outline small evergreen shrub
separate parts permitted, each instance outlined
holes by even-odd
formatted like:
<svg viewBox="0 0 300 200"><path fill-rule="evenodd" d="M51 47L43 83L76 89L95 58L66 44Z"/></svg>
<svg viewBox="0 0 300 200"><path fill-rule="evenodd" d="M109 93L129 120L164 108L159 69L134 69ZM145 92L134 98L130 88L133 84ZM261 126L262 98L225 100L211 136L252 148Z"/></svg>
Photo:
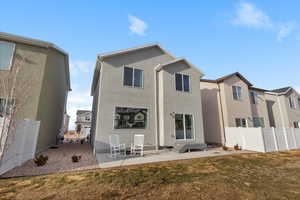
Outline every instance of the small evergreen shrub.
<svg viewBox="0 0 300 200"><path fill-rule="evenodd" d="M237 150L241 150L241 148L237 143L235 146L234 144L234 149Z"/></svg>
<svg viewBox="0 0 300 200"><path fill-rule="evenodd" d="M40 155L35 157L34 161L37 166L42 166L46 164L48 160L48 156L44 156L43 154Z"/></svg>
<svg viewBox="0 0 300 200"><path fill-rule="evenodd" d="M80 158L81 160L81 155L75 155L75 153L72 157L72 162L79 162Z"/></svg>
<svg viewBox="0 0 300 200"><path fill-rule="evenodd" d="M229 150L228 149L228 147L224 146L222 146L222 149L225 151Z"/></svg>

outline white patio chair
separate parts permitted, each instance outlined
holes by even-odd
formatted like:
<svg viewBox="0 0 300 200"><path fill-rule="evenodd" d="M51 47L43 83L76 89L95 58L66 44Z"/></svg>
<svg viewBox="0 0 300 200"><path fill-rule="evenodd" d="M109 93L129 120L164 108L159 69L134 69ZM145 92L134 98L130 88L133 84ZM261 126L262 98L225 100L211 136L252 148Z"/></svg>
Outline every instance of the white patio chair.
<svg viewBox="0 0 300 200"><path fill-rule="evenodd" d="M131 143L131 153L132 155L136 155L137 152L139 152L141 156L143 156L144 150L144 135L140 134L135 134L134 137L134 141L132 145Z"/></svg>
<svg viewBox="0 0 300 200"><path fill-rule="evenodd" d="M126 148L125 144L120 144L120 142L119 135L115 134L111 135L110 135L109 139L110 143L110 153L112 158L116 158L118 156L116 155L121 155L123 151L123 156L126 156Z"/></svg>

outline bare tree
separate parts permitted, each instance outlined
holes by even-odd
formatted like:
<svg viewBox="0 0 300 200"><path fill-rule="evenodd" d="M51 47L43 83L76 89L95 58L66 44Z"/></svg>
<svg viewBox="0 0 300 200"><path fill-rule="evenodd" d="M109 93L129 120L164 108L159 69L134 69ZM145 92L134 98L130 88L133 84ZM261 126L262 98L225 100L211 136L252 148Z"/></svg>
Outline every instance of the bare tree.
<svg viewBox="0 0 300 200"><path fill-rule="evenodd" d="M0 81L0 93L1 97L0 102L0 166L2 163L3 157L5 152L8 147L8 139L14 132L16 128L17 124L18 114L19 112L27 102L30 95L31 90L34 85L35 81L34 74L31 74L31 76L24 76L24 69L25 65L29 60L24 56L16 53L15 58L10 70L6 71Z"/></svg>

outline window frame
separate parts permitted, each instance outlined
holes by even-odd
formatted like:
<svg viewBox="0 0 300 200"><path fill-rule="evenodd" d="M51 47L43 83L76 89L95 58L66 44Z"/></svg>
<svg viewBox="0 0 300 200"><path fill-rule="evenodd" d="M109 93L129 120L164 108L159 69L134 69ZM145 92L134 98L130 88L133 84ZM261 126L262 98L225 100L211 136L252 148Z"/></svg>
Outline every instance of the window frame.
<svg viewBox="0 0 300 200"><path fill-rule="evenodd" d="M289 106L291 109L295 109L296 108L295 103L295 99L294 101L295 98L291 96L288 97Z"/></svg>
<svg viewBox="0 0 300 200"><path fill-rule="evenodd" d="M7 71L11 70L12 65L14 56L15 54L15 49L16 45L15 43L6 41L0 40L0 45L1 43L6 44L4 43L8 44L6 43L14 45L13 46L12 50L12 54L9 62L9 67L7 68L1 68L1 65L0 67L0 71Z"/></svg>
<svg viewBox="0 0 300 200"><path fill-rule="evenodd" d="M261 128L265 128L265 118L263 117L254 117L252 118L253 122L253 127L257 128L261 127ZM255 120L256 118L259 122L259 126L255 126L255 122L254 124ZM261 121L262 119L263 123L263 125L262 127Z"/></svg>
<svg viewBox="0 0 300 200"><path fill-rule="evenodd" d="M192 89L191 88L191 76L186 74L179 73L175 73L174 80L175 78L175 89L178 93L179 92L191 93ZM177 86L176 75L180 75L181 77L181 89L183 90L177 90ZM188 84L189 88L188 86L188 91L185 91L184 76L188 77Z"/></svg>
<svg viewBox="0 0 300 200"><path fill-rule="evenodd" d="M258 93L254 91L250 91L251 103L256 105L259 104L258 97Z"/></svg>
<svg viewBox="0 0 300 200"><path fill-rule="evenodd" d="M298 129L300 128L300 122L296 121L293 122L293 128ZM298 126L296 127L296 126ZM297 125L296 124L297 124Z"/></svg>
<svg viewBox="0 0 300 200"><path fill-rule="evenodd" d="M242 91L242 87L241 86L233 85L232 88L232 94L233 100L240 101L244 100L243 99ZM234 91L235 91L237 99L236 99L234 95ZM238 88L240 88L240 95L238 92Z"/></svg>
<svg viewBox="0 0 300 200"><path fill-rule="evenodd" d="M113 118L112 129L113 131L117 130L121 131L120 130L126 131L127 130L144 130L148 129L150 121L150 117L148 116L150 116L149 112L150 114L150 109L148 107L138 108L133 106L123 105L115 105L113 111L113 116L112 114ZM147 111L146 120L146 124L144 128L115 128L116 111L116 107L117 109L118 107L120 108L124 108L141 109L146 109Z"/></svg>
<svg viewBox="0 0 300 200"><path fill-rule="evenodd" d="M195 124L194 115L190 113L175 113L174 116L174 130L175 140L178 141L194 141L195 139ZM183 122L184 138L182 139L177 139L176 136L176 116L175 116L176 114L181 115L183 115ZM186 136L186 128L185 115L190 115L192 119L192 133L193 137L191 139L187 139Z"/></svg>
<svg viewBox="0 0 300 200"><path fill-rule="evenodd" d="M248 126L247 119L245 118L235 118L235 127L240 128L247 128ZM241 126L237 126L237 120L239 120L241 125ZM245 121L245 126L242 126L243 123L242 122L244 119Z"/></svg>
<svg viewBox="0 0 300 200"><path fill-rule="evenodd" d="M123 66L122 79L122 83L123 87L134 88L140 89L144 89L144 70L136 67L130 67L125 65ZM125 76L125 68L131 68L132 70L132 74L131 87L130 85L126 85L124 84ZM142 73L141 80L142 78L142 86L140 87L136 87L135 84L135 70L140 70Z"/></svg>

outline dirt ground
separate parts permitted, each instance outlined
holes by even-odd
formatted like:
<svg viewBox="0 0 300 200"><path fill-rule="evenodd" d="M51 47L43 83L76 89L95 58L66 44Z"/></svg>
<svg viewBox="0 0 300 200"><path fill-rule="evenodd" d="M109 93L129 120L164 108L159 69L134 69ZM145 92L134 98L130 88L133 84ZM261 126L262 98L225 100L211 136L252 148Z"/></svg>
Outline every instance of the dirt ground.
<svg viewBox="0 0 300 200"><path fill-rule="evenodd" d="M260 154L238 154L220 157L215 157L147 164L143 165L108 169L99 169L86 171L62 173L35 177L16 178L0 180L0 199L33 199L37 200L42 199L70 199L74 200L85 199L201 199L244 200L269 199L300 199L300 151L290 151L288 152L283 152Z"/></svg>
<svg viewBox="0 0 300 200"><path fill-rule="evenodd" d="M1 176L3 177L24 176L37 175L54 173L61 172L78 170L91 169L97 168L98 166L97 162L93 154L92 149L90 145L85 143L86 144L62 144L58 146L58 148L53 149L49 149L41 154L47 155L49 160L46 165L37 167L32 159L28 161L22 165L11 170L3 175ZM74 163L72 162L71 158L74 154L82 156L80 162Z"/></svg>

